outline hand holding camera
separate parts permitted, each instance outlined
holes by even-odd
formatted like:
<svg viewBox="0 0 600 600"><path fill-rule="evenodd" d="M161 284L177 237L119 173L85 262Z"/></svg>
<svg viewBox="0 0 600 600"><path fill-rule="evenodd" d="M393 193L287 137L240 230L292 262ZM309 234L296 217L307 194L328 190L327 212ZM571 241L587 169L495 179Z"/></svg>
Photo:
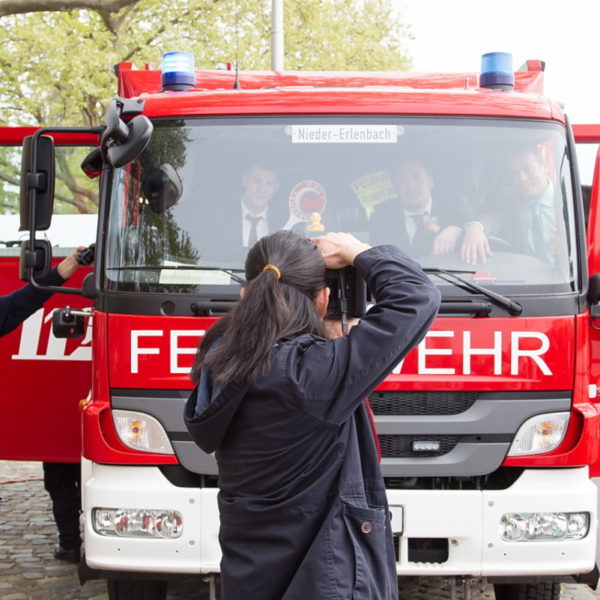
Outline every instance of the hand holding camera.
<svg viewBox="0 0 600 600"><path fill-rule="evenodd" d="M362 252L370 248L368 244L362 242L350 234L346 233L330 232L321 237L311 239L321 251L325 260L326 267L329 269L340 269L344 267L353 265L355 257Z"/></svg>
<svg viewBox="0 0 600 600"><path fill-rule="evenodd" d="M349 330L350 319L355 321L363 317L366 312L367 293L366 282L358 274L352 265L356 256L371 247L367 244L361 242L349 233L329 233L324 236L313 239L325 258L326 268L326 284L330 289L329 301L324 321L328 322L329 337L336 337L347 334ZM338 330L340 333L331 333Z"/></svg>
<svg viewBox="0 0 600 600"><path fill-rule="evenodd" d="M57 267L58 274L64 279L68 280L82 263L79 262L79 256L87 249L83 246L79 246L73 253L62 260Z"/></svg>
<svg viewBox="0 0 600 600"><path fill-rule="evenodd" d="M84 266L88 266L93 263L95 256L95 243L91 243L87 248L83 247L78 248L78 253L76 258L77 264Z"/></svg>

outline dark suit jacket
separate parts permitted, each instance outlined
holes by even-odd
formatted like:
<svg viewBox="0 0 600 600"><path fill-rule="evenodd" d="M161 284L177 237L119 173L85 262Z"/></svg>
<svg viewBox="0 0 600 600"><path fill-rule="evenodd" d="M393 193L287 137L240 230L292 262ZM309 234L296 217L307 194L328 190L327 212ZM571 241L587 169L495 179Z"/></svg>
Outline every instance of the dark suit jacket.
<svg viewBox="0 0 600 600"><path fill-rule="evenodd" d="M436 220L439 230L426 231L418 240L416 235L411 246L407 231L403 206L397 198L390 199L377 207L369 222L370 238L370 243L374 245L391 243L397 245L414 257L423 256L431 254L434 239L438 233L448 226L464 227L465 223L473 219L470 207L466 200L452 201L448 198L432 196L431 218Z"/></svg>
<svg viewBox="0 0 600 600"><path fill-rule="evenodd" d="M504 211L497 208L484 215L479 216L476 220L482 223L485 232L488 237L499 238L509 244L510 250L516 253L530 254L531 252L528 241L528 235L529 227L526 225L518 203L512 200L508 200L504 206Z"/></svg>
<svg viewBox="0 0 600 600"><path fill-rule="evenodd" d="M529 241L531 225L531 209L517 195L512 188L505 188L498 195L492 208L474 219L482 223L485 232L488 237L496 237L507 242L510 246L502 250L524 254L533 254ZM566 241L564 225L564 218L562 214L562 200L555 186L554 193L554 215L556 227L556 243L554 248L548 248L548 253L560 256L562 261L566 255ZM495 241L491 240L492 246Z"/></svg>
<svg viewBox="0 0 600 600"><path fill-rule="evenodd" d="M204 215L201 226L202 234L202 244L201 255L206 259L230 266L238 266L243 267L245 257L249 248L243 246L242 223L242 213L239 200L232 205L215 207ZM288 217L276 204L279 200L275 197L271 202L267 213L268 229L270 235L284 226Z"/></svg>

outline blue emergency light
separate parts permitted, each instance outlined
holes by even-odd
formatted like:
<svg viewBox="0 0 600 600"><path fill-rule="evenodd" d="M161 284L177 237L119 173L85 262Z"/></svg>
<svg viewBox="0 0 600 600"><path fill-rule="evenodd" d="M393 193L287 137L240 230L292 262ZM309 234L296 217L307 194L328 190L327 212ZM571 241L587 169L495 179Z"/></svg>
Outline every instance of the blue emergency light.
<svg viewBox="0 0 600 600"><path fill-rule="evenodd" d="M162 82L163 90L180 91L195 87L195 75L194 58L192 54L185 52L168 52L163 54L162 59Z"/></svg>
<svg viewBox="0 0 600 600"><path fill-rule="evenodd" d="M491 52L482 55L481 64L480 87L498 90L510 90L514 88L514 74L512 64L512 54L503 52Z"/></svg>

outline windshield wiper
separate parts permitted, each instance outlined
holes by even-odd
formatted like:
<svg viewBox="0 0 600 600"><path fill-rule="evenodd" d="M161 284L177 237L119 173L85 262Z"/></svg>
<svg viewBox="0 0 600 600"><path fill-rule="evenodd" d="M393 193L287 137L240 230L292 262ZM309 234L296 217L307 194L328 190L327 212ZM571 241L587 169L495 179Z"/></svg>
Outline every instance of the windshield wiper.
<svg viewBox="0 0 600 600"><path fill-rule="evenodd" d="M154 271L159 270L194 270L201 271L208 270L219 271L227 274L235 281L242 284L247 283L245 279L235 274L244 272L244 268L231 268L207 266L187 265L146 265L140 266L130 265L132 266L111 267L107 267L107 270L118 271L124 271L128 270L141 271L150 270Z"/></svg>
<svg viewBox="0 0 600 600"><path fill-rule="evenodd" d="M472 293L479 293L485 296L493 302L506 310L510 314L514 316L521 314L522 310L522 306L509 298L492 291L462 277L457 273L476 273L472 270L461 270L434 268L423 268L423 271L437 276L445 281Z"/></svg>

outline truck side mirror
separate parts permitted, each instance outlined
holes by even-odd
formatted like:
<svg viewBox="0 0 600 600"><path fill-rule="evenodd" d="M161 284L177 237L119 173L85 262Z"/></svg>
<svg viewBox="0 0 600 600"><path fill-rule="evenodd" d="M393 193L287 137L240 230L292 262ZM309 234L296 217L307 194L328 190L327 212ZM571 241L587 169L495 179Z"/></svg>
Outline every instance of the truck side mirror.
<svg viewBox="0 0 600 600"><path fill-rule="evenodd" d="M101 148L98 147L91 151L84 159L81 164L81 168L88 177L92 179L98 177L102 174L103 166L103 162Z"/></svg>
<svg viewBox="0 0 600 600"><path fill-rule="evenodd" d="M20 231L30 230L31 206L31 191L35 189L35 230L46 230L50 227L53 209L55 169L54 141L52 137L41 135L37 137L37 143L33 143L33 136L24 137L21 170L20 197ZM32 171L35 162L35 173Z"/></svg>
<svg viewBox="0 0 600 600"><path fill-rule="evenodd" d="M54 310L52 320L52 329L53 335L57 338L80 338L84 337L85 329L85 317L80 314L75 314L81 311L73 311L68 305L66 308Z"/></svg>
<svg viewBox="0 0 600 600"><path fill-rule="evenodd" d="M93 299L97 297L97 291L94 278L94 272L88 274L83 278L82 293L85 298Z"/></svg>
<svg viewBox="0 0 600 600"><path fill-rule="evenodd" d="M175 169L169 163L164 163L150 173L142 185L142 189L152 211L159 214L176 204L182 194L182 183Z"/></svg>
<svg viewBox="0 0 600 600"><path fill-rule="evenodd" d="M590 312L592 319L600 318L600 273L595 273L590 276L588 286L587 300L590 305Z"/></svg>
<svg viewBox="0 0 600 600"><path fill-rule="evenodd" d="M142 115L133 118L127 125L130 131L130 135L126 140L115 142L107 148L107 158L111 165L116 168L123 166L137 157L146 147L150 139L153 130L153 126L148 118Z"/></svg>
<svg viewBox="0 0 600 600"><path fill-rule="evenodd" d="M135 159L148 146L153 129L152 123L146 116L139 114L126 123L120 117L125 114L131 114L126 109L126 100L117 97L110 103L105 114L106 128L102 135L101 142L102 154L111 166L115 168L121 167ZM141 113L141 106L135 110Z"/></svg>
<svg viewBox="0 0 600 600"><path fill-rule="evenodd" d="M44 239L35 239L35 249L30 252L30 240L23 241L21 245L20 264L19 263L20 271L19 275L21 280L26 282L30 281L28 274L29 267L33 267L33 277L36 281L44 278L48 275L51 266L52 250L50 242Z"/></svg>

